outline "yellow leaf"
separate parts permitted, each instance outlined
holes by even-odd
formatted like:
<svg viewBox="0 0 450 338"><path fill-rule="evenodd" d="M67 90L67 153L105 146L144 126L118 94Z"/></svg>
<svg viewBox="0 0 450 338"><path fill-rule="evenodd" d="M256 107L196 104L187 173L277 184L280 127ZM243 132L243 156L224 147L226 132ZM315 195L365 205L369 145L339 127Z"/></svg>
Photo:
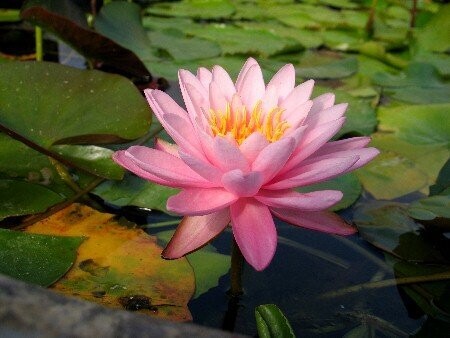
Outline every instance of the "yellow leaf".
<svg viewBox="0 0 450 338"><path fill-rule="evenodd" d="M162 248L156 244L156 238L147 234L140 229L123 226L117 223L112 214L102 213L83 205L74 204L42 221L36 223L25 230L31 233L48 234L64 236L83 236L88 237L78 249L78 256L73 268L61 279L51 287L55 290L68 295L72 295L102 304L109 307L133 310L172 320L185 321L193 319L187 307L188 300L192 297L195 287L194 275L191 267L185 258L169 261L162 259L161 254Z"/></svg>

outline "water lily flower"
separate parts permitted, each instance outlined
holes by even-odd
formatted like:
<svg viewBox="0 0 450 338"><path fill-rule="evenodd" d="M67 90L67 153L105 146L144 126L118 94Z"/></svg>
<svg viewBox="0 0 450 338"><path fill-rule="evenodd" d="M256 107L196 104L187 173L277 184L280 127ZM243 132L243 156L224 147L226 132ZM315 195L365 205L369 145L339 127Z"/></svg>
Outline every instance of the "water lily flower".
<svg viewBox="0 0 450 338"><path fill-rule="evenodd" d="M327 209L342 199L342 191L326 190L303 193L297 192L293 188L318 183L352 171L367 163L378 154L377 149L365 146L371 141L368 137L358 137L334 141L329 141L344 124L347 104L334 104L334 95L329 93L310 99L315 81L309 80L295 87L295 68L290 64L282 67L265 86L260 65L250 57L241 70L235 83L221 66L214 66L211 71L200 67L195 75L185 70L179 70L179 81L186 109L181 108L168 94L158 90L146 90L145 95L155 115L176 144L157 139L154 148L133 146L126 150L116 152L113 157L116 162L142 178L166 186L180 188L181 192L169 198L167 204L168 210L185 216L162 254L167 259L179 258L203 246L217 236L231 223L234 238L247 262L257 270L265 269L275 255L277 236L273 216L300 227L342 235L354 233L355 229Z"/></svg>

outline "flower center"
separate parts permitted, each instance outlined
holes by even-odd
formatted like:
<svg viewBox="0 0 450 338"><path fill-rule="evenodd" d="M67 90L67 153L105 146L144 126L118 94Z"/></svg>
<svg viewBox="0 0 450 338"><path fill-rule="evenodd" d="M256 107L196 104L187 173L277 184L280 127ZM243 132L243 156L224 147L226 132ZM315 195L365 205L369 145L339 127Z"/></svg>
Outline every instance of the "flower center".
<svg viewBox="0 0 450 338"><path fill-rule="evenodd" d="M280 139L289 126L287 122L281 119L283 110L278 107L271 109L267 114L263 115L262 108L262 102L258 101L250 113L249 113L244 105L237 111L232 109L228 102L224 111L215 111L210 108L209 123L214 136L225 136L229 134L234 137L239 145L249 136L253 133L257 131L264 135L269 142L274 142Z"/></svg>

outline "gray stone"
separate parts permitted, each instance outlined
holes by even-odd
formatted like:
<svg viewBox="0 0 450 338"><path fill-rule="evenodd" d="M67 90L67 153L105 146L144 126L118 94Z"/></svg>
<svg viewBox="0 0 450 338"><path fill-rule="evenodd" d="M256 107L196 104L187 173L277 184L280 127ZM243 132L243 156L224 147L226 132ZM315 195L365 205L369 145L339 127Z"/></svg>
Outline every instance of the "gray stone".
<svg viewBox="0 0 450 338"><path fill-rule="evenodd" d="M238 337L242 336L187 323L176 323L126 311L109 309L96 304L64 296L44 288L19 281L0 275L0 337L16 338L51 337L121 337L215 337L219 338Z"/></svg>

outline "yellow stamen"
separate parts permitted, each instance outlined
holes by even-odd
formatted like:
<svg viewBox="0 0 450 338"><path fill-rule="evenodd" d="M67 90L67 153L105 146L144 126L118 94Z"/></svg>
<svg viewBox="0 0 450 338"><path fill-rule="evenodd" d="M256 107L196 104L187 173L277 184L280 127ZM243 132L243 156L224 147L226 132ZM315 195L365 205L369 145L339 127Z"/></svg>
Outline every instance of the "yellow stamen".
<svg viewBox="0 0 450 338"><path fill-rule="evenodd" d="M209 123L214 136L225 136L228 134L232 135L239 145L249 136L257 131L264 135L269 142L274 142L280 139L289 127L288 123L282 119L283 108L275 107L268 112L264 117L262 110L262 102L258 100L251 113L248 113L245 106L238 110L234 111L228 102L224 111L215 111L210 108Z"/></svg>

